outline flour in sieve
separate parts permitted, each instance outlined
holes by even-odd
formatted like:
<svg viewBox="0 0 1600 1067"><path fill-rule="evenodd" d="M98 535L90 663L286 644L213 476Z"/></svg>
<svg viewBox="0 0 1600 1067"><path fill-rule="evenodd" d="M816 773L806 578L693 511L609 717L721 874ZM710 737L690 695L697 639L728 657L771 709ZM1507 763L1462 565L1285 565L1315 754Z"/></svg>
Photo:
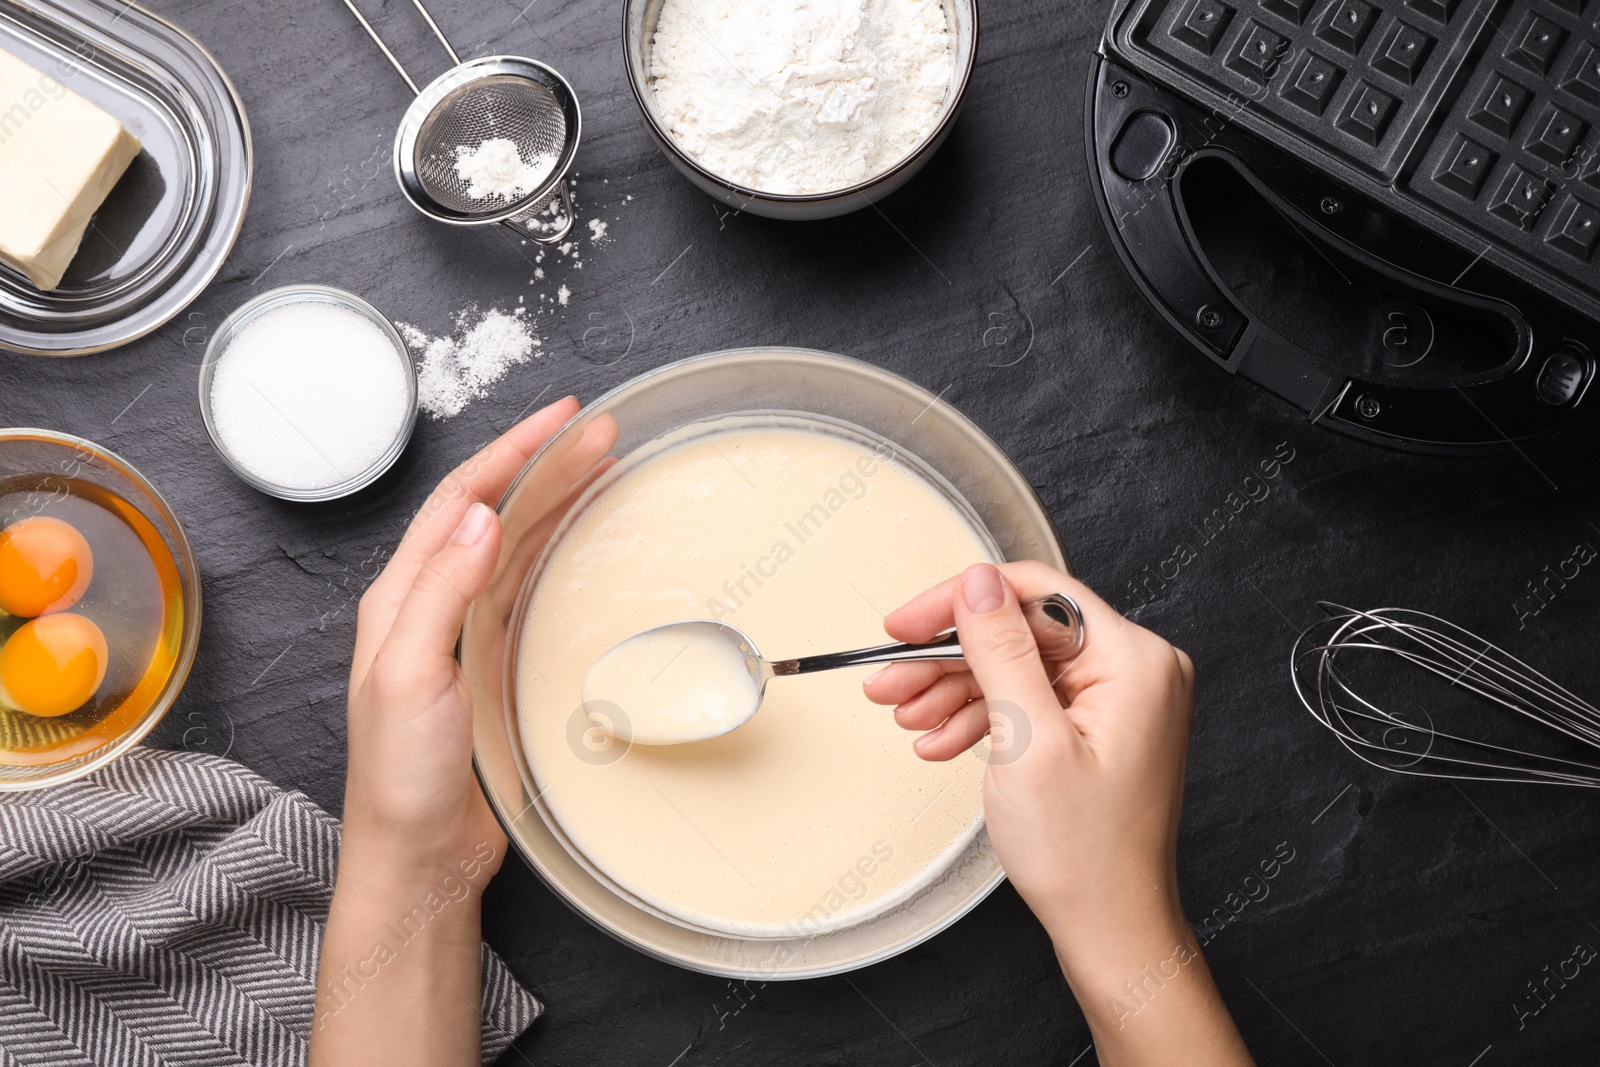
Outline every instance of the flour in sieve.
<svg viewBox="0 0 1600 1067"><path fill-rule="evenodd" d="M659 110L679 147L710 171L733 184L772 194L817 194L848 187L881 174L909 155L934 128L952 81L954 63L945 11L940 0L664 0L653 39L650 75Z"/></svg>
<svg viewBox="0 0 1600 1067"><path fill-rule="evenodd" d="M490 138L473 147L457 146L454 167L458 178L467 185L467 195L476 201L493 198L508 201L517 200L534 192L550 175L556 162L554 154L537 156L530 160L522 157L515 142L509 138Z"/></svg>

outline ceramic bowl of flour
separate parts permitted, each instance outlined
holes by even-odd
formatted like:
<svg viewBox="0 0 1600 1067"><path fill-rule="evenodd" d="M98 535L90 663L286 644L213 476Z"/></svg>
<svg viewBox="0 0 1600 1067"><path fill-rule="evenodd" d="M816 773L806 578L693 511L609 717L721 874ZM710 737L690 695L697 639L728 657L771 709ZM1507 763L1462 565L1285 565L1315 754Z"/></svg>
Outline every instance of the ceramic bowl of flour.
<svg viewBox="0 0 1600 1067"><path fill-rule="evenodd" d="M850 813L810 808L793 820L757 803L791 784L761 772L757 791L731 791L709 817L656 755L619 749L560 701L529 701L528 683L565 668L538 603L548 590L570 587L559 575L567 542L592 517L628 542L640 520L652 543L683 546L682 567L720 561L653 508L609 512L606 501L666 438L690 428L688 439L744 455L715 429L733 420L827 422L838 436L892 442L896 454L916 462L985 534L995 559L1037 559L1065 569L1065 553L1047 514L1026 480L998 446L950 405L910 382L864 362L802 349L754 348L701 356L653 370L589 404L535 455L501 501L502 549L494 578L467 618L459 649L472 700L475 767L487 797L516 851L569 906L597 927L643 953L703 973L762 980L797 979L840 973L882 961L943 931L976 906L1004 877L984 828L949 835L950 849L921 875L864 911L854 906L896 877L887 862L915 850L911 837L966 780L912 808L910 818L881 835ZM765 866L825 829L851 861L796 873L797 906L779 930L760 930L689 915L672 906L670 885L705 858L672 849L656 868L629 872L591 847L606 802L637 786L662 815L684 814L688 845L710 849L705 868L727 887L771 888ZM758 597L736 607L738 622L758 629L763 610L782 615L793 603L782 582L826 546L799 542L815 523L802 517L794 535L763 521L749 524L800 546L786 563L750 557L753 570L769 576ZM717 820L732 810L754 810L770 826L769 848L728 838ZM648 591L629 601L639 611L680 610ZM874 630L882 618L869 601L882 598L871 580L850 592L865 599ZM572 616L561 625L576 636L612 622ZM822 761L836 777L848 777L849 753L835 752ZM758 721L730 741L764 746ZM889 514L889 483L876 479L869 490ZM891 752L910 759L909 738L897 734ZM697 577L673 568L671 582L703 586ZM547 777L553 757L577 776ZM843 496L830 523L851 521ZM763 755L753 750L736 754L754 768ZM981 781L979 756L962 759ZM843 642L871 643L865 630ZM905 551L916 556L930 547L913 543ZM713 473L724 459L707 455Z"/></svg>
<svg viewBox="0 0 1600 1067"><path fill-rule="evenodd" d="M866 207L900 188L925 165L952 130L974 67L978 32L977 0L840 0L834 5L795 5L779 0L752 0L764 8L753 12L744 0L624 0L623 36L629 82L649 130L668 158L697 187L736 210L779 219L806 220L838 216Z"/></svg>

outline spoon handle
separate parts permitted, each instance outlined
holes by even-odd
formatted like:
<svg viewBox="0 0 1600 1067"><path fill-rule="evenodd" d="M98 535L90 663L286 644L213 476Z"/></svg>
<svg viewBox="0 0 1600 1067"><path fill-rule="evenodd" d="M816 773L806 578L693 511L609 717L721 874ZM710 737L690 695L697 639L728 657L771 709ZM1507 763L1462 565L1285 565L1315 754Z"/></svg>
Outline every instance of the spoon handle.
<svg viewBox="0 0 1600 1067"><path fill-rule="evenodd" d="M850 651L771 662L773 676L795 675L869 664L963 659L957 633L952 630L931 642L923 644L895 643ZM1060 593L1023 603L1022 609L1045 661L1060 664L1070 662L1083 650L1084 626L1081 610L1071 598Z"/></svg>

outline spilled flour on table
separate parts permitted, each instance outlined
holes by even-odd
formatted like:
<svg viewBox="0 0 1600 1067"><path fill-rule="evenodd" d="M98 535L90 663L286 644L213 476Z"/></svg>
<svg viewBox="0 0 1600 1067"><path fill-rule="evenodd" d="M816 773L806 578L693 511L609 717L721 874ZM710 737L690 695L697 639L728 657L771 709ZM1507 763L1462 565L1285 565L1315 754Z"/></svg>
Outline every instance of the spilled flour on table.
<svg viewBox="0 0 1600 1067"><path fill-rule="evenodd" d="M503 379L513 366L524 364L539 354L542 343L524 319L526 308L519 307L511 314L496 308L481 313L475 305L458 313L453 336L431 336L411 324L398 323L402 335L418 359L418 398L420 408L435 420L452 417L460 413L472 399L488 396L489 386Z"/></svg>
<svg viewBox="0 0 1600 1067"><path fill-rule="evenodd" d="M579 219L570 233L556 243L529 247L525 257L533 268L527 284L537 290L526 303L534 317L557 314L581 300L582 294L561 277L576 279L566 271L582 271L585 265L584 252L611 246L617 239L615 228L621 216L614 214L636 198L630 193L604 207L596 207L592 215L581 209L578 191L578 174L573 174L568 179L569 197ZM540 283L556 282L554 293ZM610 183L607 178L596 183L602 187ZM608 209L613 213L610 218L600 217ZM521 245L530 246L525 239Z"/></svg>
<svg viewBox="0 0 1600 1067"><path fill-rule="evenodd" d="M608 220L595 217L583 218L570 235L554 245L531 244L526 238L518 246L533 270L528 282L532 292L517 296L517 306L509 311L495 308L484 311L474 304L456 314L452 333L436 337L409 323L396 323L417 363L419 408L434 420L453 418L475 399L488 397L491 386L505 378L513 368L547 353L543 340L535 331L536 320L546 319L546 331L562 320L575 304L581 305L582 298L562 276L583 269L583 250L612 245L617 215ZM491 192L520 181L509 156L502 158L487 153L473 165L482 165L481 184ZM553 228L563 220L549 209L539 218L540 228ZM576 175L572 175L570 200L577 211ZM632 200L631 193L613 208Z"/></svg>

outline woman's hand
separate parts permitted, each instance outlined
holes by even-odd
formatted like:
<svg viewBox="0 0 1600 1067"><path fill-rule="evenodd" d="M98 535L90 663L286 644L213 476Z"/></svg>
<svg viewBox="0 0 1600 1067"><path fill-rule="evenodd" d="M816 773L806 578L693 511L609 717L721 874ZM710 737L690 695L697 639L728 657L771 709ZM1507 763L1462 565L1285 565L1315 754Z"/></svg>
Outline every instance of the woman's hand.
<svg viewBox="0 0 1600 1067"><path fill-rule="evenodd" d="M484 882L498 868L506 844L472 771L469 691L454 654L456 642L472 601L482 594L495 568L502 536L494 505L531 456L580 406L570 396L541 410L480 451L448 476L421 507L386 567L360 600L348 711L349 758L345 803L345 854L432 872L452 866L482 841L492 844L494 859L485 865Z"/></svg>
<svg viewBox="0 0 1600 1067"><path fill-rule="evenodd" d="M477 1065L480 1061L480 893L505 856L506 840L483 795L472 770L472 719L468 685L454 654L459 631L491 580L501 553L502 529L493 507L538 448L580 408L571 397L546 407L479 452L445 479L418 512L385 569L366 592L360 604L348 706L348 768L340 865L319 967L310 1061L313 1067ZM548 510L533 520L512 553L532 553L570 500L606 465L602 458L615 437L615 424L601 418L528 486Z"/></svg>
<svg viewBox="0 0 1600 1067"><path fill-rule="evenodd" d="M985 785L986 818L991 838L1014 886L1051 932L1068 937L1083 920L1137 907L1154 917L1177 921L1176 840L1191 705L1192 669L1188 657L1157 636L1125 620L1078 581L1041 563L1026 562L995 567L981 564L927 592L886 617L886 630L902 640L924 642L955 625L967 654L965 661L895 665L870 680L866 692L875 703L896 704L895 721L905 729L927 731L913 746L923 759L948 760L964 752L996 728ZM1044 664L1017 602L1057 592L1071 596L1083 611L1087 641L1072 664Z"/></svg>
<svg viewBox="0 0 1600 1067"><path fill-rule="evenodd" d="M888 616L885 629L897 639L922 643L955 625L966 657L962 662L897 664L868 679L866 694L877 703L894 704L897 723L910 730L928 731L914 743L919 757L951 760L991 733L984 791L987 828L1008 877L1050 934L1069 982L1089 1019L1102 1063L1249 1063L1248 1055L1221 1004L1178 903L1176 845L1192 699L1193 668L1187 656L1147 630L1128 622L1080 582L1039 562L1001 565L980 565L928 591ZM1076 600L1084 614L1086 645L1071 664L1043 663L1018 602L1061 592Z"/></svg>

